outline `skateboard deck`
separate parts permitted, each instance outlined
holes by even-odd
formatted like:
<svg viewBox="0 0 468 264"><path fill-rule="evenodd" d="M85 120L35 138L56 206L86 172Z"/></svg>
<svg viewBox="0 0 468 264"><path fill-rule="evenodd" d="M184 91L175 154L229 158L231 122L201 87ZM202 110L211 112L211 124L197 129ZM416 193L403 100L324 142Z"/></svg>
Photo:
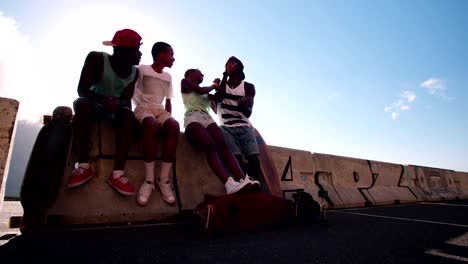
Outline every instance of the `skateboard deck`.
<svg viewBox="0 0 468 264"><path fill-rule="evenodd" d="M280 178L277 172L276 168L272 159L271 153L263 138L260 134L257 129L254 128L254 133L256 137L257 142L260 154L259 157L261 169L263 176L264 181L265 181L271 195L279 197L283 197L280 182ZM261 185L264 185L263 181Z"/></svg>
<svg viewBox="0 0 468 264"><path fill-rule="evenodd" d="M55 202L64 174L72 142L72 125L71 120L73 112L70 107L57 107L54 111L51 119L44 118L45 125L40 130L33 147L25 172L20 193L20 200L23 207L24 213L19 224L20 230L23 232L33 231L44 228L45 222L45 217L47 209L51 207Z"/></svg>

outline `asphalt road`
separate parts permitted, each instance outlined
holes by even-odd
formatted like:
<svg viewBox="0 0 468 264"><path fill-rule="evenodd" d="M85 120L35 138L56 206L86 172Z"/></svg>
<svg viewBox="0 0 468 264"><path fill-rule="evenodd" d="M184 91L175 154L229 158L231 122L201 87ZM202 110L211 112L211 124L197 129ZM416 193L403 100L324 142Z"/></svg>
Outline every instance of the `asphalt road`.
<svg viewBox="0 0 468 264"><path fill-rule="evenodd" d="M82 229L44 232L31 237L25 237L18 234L16 229L2 230L0 237L0 263L22 263L29 260L39 263L224 263L416 263L468 263L468 200L449 203L420 203L416 204L328 211L328 226L324 227L319 225L318 221L307 227L293 226L247 232L208 234L200 233L185 224ZM6 210L2 210L2 216L4 220Z"/></svg>

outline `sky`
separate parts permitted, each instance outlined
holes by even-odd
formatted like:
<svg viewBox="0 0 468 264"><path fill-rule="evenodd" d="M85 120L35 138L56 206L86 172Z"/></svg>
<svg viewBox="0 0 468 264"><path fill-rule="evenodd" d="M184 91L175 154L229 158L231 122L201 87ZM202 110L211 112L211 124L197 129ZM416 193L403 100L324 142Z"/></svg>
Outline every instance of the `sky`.
<svg viewBox="0 0 468 264"><path fill-rule="evenodd" d="M180 93L180 80L187 68L198 68L206 75L204 84L209 85L214 78L222 77L226 60L233 54L243 61L247 80L256 86L256 96L251 121L270 145L336 155L398 163L468 171L468 29L468 1L407 0L303 1L296 0L282 1L214 1L151 0L114 1L2 0L0 4L0 96L20 100L19 119L36 121L59 105L71 106L77 95L77 84L85 57L91 51L113 51L101 44L103 40L111 40L116 30L132 28L143 37L141 64L152 64L151 47L156 41L165 41L173 46L176 61L171 69L166 69L172 76L176 96L173 100L173 115L182 125L184 110Z"/></svg>

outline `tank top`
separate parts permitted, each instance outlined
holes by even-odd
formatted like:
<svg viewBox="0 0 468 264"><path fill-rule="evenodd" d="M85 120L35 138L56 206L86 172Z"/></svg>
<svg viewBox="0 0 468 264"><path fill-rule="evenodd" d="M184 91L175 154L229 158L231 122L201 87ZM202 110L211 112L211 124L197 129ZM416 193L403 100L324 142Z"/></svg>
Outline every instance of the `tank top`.
<svg viewBox="0 0 468 264"><path fill-rule="evenodd" d="M194 92L192 92L188 94L182 93L182 97L186 112L186 114L192 111L197 110L208 112L210 108L210 101L207 94L201 94Z"/></svg>
<svg viewBox="0 0 468 264"><path fill-rule="evenodd" d="M132 66L132 72L129 77L123 78L117 75L112 68L109 58L109 54L105 53L101 53L103 54L103 71L102 76L100 81L93 85L89 88L96 93L106 96L111 96L120 97L125 87L127 87L135 79L136 71L136 67Z"/></svg>
<svg viewBox="0 0 468 264"><path fill-rule="evenodd" d="M240 81L242 82L236 87L232 89L226 86L226 93L224 98L221 103L218 103L217 112L218 117L222 126L231 127L247 126L251 127L251 124L248 118L244 116L241 110L238 106L238 102L241 98L245 97L244 81Z"/></svg>

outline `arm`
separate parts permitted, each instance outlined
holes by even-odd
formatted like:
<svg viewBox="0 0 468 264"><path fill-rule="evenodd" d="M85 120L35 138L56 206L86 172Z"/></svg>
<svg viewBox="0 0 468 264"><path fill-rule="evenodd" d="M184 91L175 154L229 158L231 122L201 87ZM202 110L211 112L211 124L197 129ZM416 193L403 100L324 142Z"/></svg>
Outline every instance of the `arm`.
<svg viewBox="0 0 468 264"><path fill-rule="evenodd" d="M165 110L171 114L172 114L172 108L171 99L167 98L165 102Z"/></svg>
<svg viewBox="0 0 468 264"><path fill-rule="evenodd" d="M220 84L216 89L216 92L214 96L215 101L220 102L223 100L226 92L226 87L228 74L229 73L225 72L223 73L223 77Z"/></svg>
<svg viewBox="0 0 468 264"><path fill-rule="evenodd" d="M186 78L183 78L181 82L181 89L182 93L186 93L195 92L199 94L206 94L215 89L215 86L201 87L197 84L190 80Z"/></svg>
<svg viewBox="0 0 468 264"><path fill-rule="evenodd" d="M253 104L254 104L255 88L253 84L246 82L245 83L245 97L241 99L238 101L238 105L241 109L242 113L248 118L251 116L252 112Z"/></svg>
<svg viewBox="0 0 468 264"><path fill-rule="evenodd" d="M98 52L90 52L86 58L85 62L82 69L78 86L77 92L80 97L85 97L94 99L98 99L93 91L90 90L91 86L99 81L102 76L103 69L103 65L102 54Z"/></svg>
<svg viewBox="0 0 468 264"><path fill-rule="evenodd" d="M124 89L122 94L119 99L119 103L120 107L127 107L131 109L131 100L133 96L135 88L135 86L139 78L139 71L140 70L136 69L135 79L126 87Z"/></svg>

